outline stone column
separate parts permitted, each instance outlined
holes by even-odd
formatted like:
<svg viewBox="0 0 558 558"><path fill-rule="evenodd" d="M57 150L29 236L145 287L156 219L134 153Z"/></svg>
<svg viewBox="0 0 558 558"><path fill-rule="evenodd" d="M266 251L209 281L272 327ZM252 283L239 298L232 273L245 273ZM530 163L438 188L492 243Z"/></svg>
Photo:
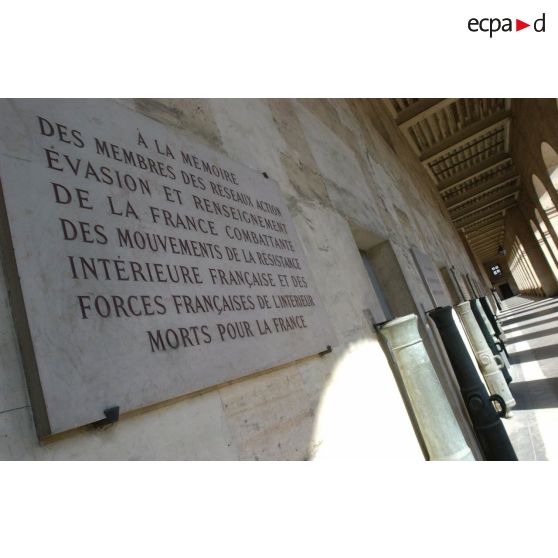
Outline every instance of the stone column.
<svg viewBox="0 0 558 558"><path fill-rule="evenodd" d="M421 339L418 328L417 316L412 314L388 322L381 327L380 332L387 341L399 370L431 460L451 460L470 461L475 459L465 440Z"/></svg>
<svg viewBox="0 0 558 558"><path fill-rule="evenodd" d="M502 342L504 351L507 353L505 350L506 335L501 329L492 306L490 304L490 300L488 296L479 298L479 302L481 303L482 307L487 318L490 322L495 336Z"/></svg>
<svg viewBox="0 0 558 558"><path fill-rule="evenodd" d="M471 309L469 302L465 302L456 306L456 310L462 322L489 390L491 394L496 394L502 397L506 405L506 419L512 416L511 410L516 404L503 374L496 361Z"/></svg>
<svg viewBox="0 0 558 558"><path fill-rule="evenodd" d="M558 292L558 283L529 225L524 215L519 206L515 206L506 212L506 224L512 224L512 228L519 239L525 251L525 254L520 254L522 260L527 256L529 260L529 264L522 261L523 265L530 265L533 267L528 272L536 276L536 281L540 282L542 289L535 285L534 291L542 291L548 296L555 296Z"/></svg>

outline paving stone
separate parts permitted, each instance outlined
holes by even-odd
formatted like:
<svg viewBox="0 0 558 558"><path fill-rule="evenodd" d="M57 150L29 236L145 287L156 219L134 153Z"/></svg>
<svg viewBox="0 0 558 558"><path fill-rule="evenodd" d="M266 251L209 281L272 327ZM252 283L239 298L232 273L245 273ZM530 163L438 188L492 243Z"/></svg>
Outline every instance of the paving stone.
<svg viewBox="0 0 558 558"><path fill-rule="evenodd" d="M504 422L507 432L520 460L550 460L558 458L558 438L555 434L558 430L558 328L558 298L551 298L542 300L519 296L504 301L504 310L499 317L503 324L503 329L509 340L507 347L511 362L515 362L510 371L514 380L510 387L518 404L512 419Z"/></svg>

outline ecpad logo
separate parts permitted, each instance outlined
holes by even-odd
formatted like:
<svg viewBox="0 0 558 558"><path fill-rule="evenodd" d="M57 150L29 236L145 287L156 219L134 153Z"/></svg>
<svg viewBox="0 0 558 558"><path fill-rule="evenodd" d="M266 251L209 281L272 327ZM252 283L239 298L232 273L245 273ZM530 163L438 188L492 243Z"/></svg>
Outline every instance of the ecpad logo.
<svg viewBox="0 0 558 558"><path fill-rule="evenodd" d="M499 31L506 32L513 32L512 18L484 18L480 19L476 18L471 18L468 22L468 29L472 32L488 32L491 39L493 34ZM545 32L545 13L543 13L541 17L535 20L532 26L535 32ZM515 31L519 31L531 26L532 25L519 19L515 19Z"/></svg>

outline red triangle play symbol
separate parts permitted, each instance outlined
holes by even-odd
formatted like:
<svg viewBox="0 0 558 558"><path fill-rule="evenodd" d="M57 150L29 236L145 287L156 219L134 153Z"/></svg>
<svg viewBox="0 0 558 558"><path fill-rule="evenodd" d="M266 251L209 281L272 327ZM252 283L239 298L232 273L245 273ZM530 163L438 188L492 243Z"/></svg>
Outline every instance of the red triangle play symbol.
<svg viewBox="0 0 558 558"><path fill-rule="evenodd" d="M531 25L522 21L523 20L516 19L516 31L519 31L526 28L530 26Z"/></svg>

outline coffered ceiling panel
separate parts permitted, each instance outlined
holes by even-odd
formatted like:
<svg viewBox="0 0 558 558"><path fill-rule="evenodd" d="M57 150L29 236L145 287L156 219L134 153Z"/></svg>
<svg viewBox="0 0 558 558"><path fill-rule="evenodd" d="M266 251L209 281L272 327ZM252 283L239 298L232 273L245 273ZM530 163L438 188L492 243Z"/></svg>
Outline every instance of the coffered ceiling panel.
<svg viewBox="0 0 558 558"><path fill-rule="evenodd" d="M520 182L510 151L511 99L463 99L390 99L385 102L395 121L427 171L434 181L454 223L465 235L472 249L482 261L496 256L504 236L504 219L507 210L517 204Z"/></svg>

